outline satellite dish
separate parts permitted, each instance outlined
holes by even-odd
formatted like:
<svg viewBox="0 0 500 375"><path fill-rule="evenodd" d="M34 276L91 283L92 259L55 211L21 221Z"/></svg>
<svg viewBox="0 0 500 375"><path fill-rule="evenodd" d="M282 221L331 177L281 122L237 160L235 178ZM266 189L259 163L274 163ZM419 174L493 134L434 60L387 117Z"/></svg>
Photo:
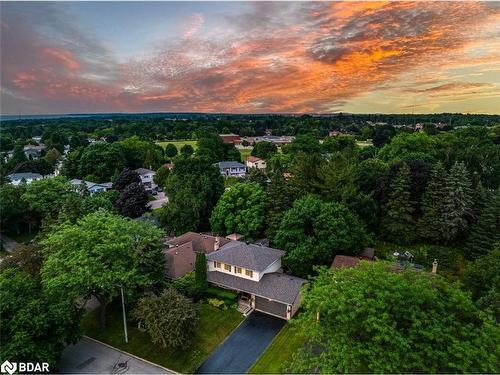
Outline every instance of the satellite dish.
<svg viewBox="0 0 500 375"><path fill-rule="evenodd" d="M399 252L395 252L392 254L396 257L399 257L400 253L399 255Z"/></svg>

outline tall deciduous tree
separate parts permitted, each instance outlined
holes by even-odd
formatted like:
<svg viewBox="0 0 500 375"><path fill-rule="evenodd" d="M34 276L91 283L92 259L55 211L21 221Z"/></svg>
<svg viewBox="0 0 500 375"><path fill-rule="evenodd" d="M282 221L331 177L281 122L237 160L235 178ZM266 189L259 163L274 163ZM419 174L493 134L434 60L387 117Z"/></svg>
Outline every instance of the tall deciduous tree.
<svg viewBox="0 0 500 375"><path fill-rule="evenodd" d="M385 215L382 220L383 229L387 238L395 242L409 244L415 239L415 223L413 217L414 207L414 203L411 199L410 188L411 180L410 169L406 163L400 169L395 179L392 184L388 202L386 204L385 211Z"/></svg>
<svg viewBox="0 0 500 375"><path fill-rule="evenodd" d="M274 239L275 246L286 251L285 264L293 273L299 276L306 276L311 274L314 265L331 265L335 254L356 254L369 243L369 239L358 219L342 204L334 203L326 203L311 195L307 195L295 201L291 209L286 212Z"/></svg>
<svg viewBox="0 0 500 375"><path fill-rule="evenodd" d="M139 174L133 170L126 168L119 174L118 178L114 181L113 185L113 189L120 191L124 190L127 186L133 183L140 183L141 181Z"/></svg>
<svg viewBox="0 0 500 375"><path fill-rule="evenodd" d="M175 157L178 153L177 147L174 144L170 143L166 145L165 150L165 155L169 158L171 158Z"/></svg>
<svg viewBox="0 0 500 375"><path fill-rule="evenodd" d="M41 273L44 286L53 293L64 295L72 301L80 298L95 296L101 305L101 326L105 327L105 313L107 305L119 294L121 285L127 293L137 290L151 287L163 280L164 257L161 252L162 242L162 232L151 224L135 221L100 211L86 216L73 225L63 225L57 231L50 233L42 243L46 248L47 258L43 265Z"/></svg>
<svg viewBox="0 0 500 375"><path fill-rule="evenodd" d="M259 184L255 183L237 183L226 190L219 200L212 213L210 220L212 230L219 233L227 234L235 232L251 238L255 238L261 233L264 220L266 197L264 192Z"/></svg>
<svg viewBox="0 0 500 375"><path fill-rule="evenodd" d="M290 194L290 190L286 181L283 175L284 169L280 161L270 162L270 181L267 187L265 218L266 235L267 237L273 239L281 223L284 214L292 206L292 200Z"/></svg>
<svg viewBox="0 0 500 375"><path fill-rule="evenodd" d="M304 311L300 318L300 323L307 337L308 345L302 352L295 356L290 369L292 373L464 373L489 373L498 371L500 329L490 317L482 313L473 303L469 295L456 284L451 284L439 276L411 271L393 272L392 266L381 262L363 262L356 268L344 268L336 271L324 270L312 281L311 286L305 293L302 305Z"/></svg>
<svg viewBox="0 0 500 375"><path fill-rule="evenodd" d="M123 215L131 218L135 218L139 217L143 214L148 210L147 206L149 201L149 197L142 183L137 183L137 182L129 185L124 188L119 194L115 201L115 206L119 212Z"/></svg>
<svg viewBox="0 0 500 375"><path fill-rule="evenodd" d="M275 154L277 153L277 147L274 143L265 141L261 142L259 142L255 144L251 152L251 155L259 158L267 160Z"/></svg>
<svg viewBox="0 0 500 375"><path fill-rule="evenodd" d="M82 314L75 306L73 301L49 294L41 287L39 279L16 269L11 268L0 271L0 332L2 339L2 344L0 348L0 357L4 360L8 360L16 362L47 362L52 366L56 364L65 346L75 342L79 337L79 322Z"/></svg>
<svg viewBox="0 0 500 375"><path fill-rule="evenodd" d="M151 337L153 342L161 345L165 348L187 348L192 341L194 332L199 316L196 306L188 299L179 293L174 288L170 288L162 292L159 296L153 295L144 297L140 299L136 308L133 312L134 318L144 321L146 330Z"/></svg>
<svg viewBox="0 0 500 375"><path fill-rule="evenodd" d="M22 195L22 199L28 204L30 210L36 213L40 219L47 217L54 219L56 218L62 205L68 195L72 194L76 194L72 189L67 179L59 175L58 177L50 178L34 181L27 186L26 192Z"/></svg>

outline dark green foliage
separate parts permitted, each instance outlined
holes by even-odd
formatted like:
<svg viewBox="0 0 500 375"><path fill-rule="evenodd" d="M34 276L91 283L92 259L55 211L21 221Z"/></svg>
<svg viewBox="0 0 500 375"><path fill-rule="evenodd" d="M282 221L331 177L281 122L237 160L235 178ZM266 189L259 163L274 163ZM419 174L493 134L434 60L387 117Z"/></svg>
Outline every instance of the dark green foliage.
<svg viewBox="0 0 500 375"><path fill-rule="evenodd" d="M277 153L277 147L274 143L265 141L261 142L259 142L255 144L251 152L251 155L262 159L267 160L275 154Z"/></svg>
<svg viewBox="0 0 500 375"><path fill-rule="evenodd" d="M153 295L147 296L140 299L135 310L133 312L134 317L144 322L145 327L153 342L161 345L165 348L188 348L193 338L196 325L199 318L198 308L188 299L180 294L173 288L168 288L162 292L159 296Z"/></svg>
<svg viewBox="0 0 500 375"><path fill-rule="evenodd" d="M294 155L296 155L299 153L304 153L309 155L313 154L317 154L321 153L321 149L319 141L313 134L303 134L297 136L290 144L283 146L283 152Z"/></svg>
<svg viewBox="0 0 500 375"><path fill-rule="evenodd" d="M279 163L273 163L270 175L270 181L267 187L265 218L265 233L267 237L273 239L281 223L284 214L292 206L292 200L290 194L290 190L283 176L284 170Z"/></svg>
<svg viewBox="0 0 500 375"><path fill-rule="evenodd" d="M446 189L446 196L444 199L442 223L446 229L443 233L444 239L449 242L453 241L465 234L468 228L472 207L472 194L470 177L464 163L455 163L451 169L445 185Z"/></svg>
<svg viewBox="0 0 500 375"><path fill-rule="evenodd" d="M491 311L498 321L500 321L500 273L498 268L500 263L500 243L496 243L495 247L489 253L478 258L467 267L463 280L466 287L472 292L472 296L474 300L482 309L491 309Z"/></svg>
<svg viewBox="0 0 500 375"><path fill-rule="evenodd" d="M252 239L256 238L262 233L264 220L264 213L266 202L266 196L261 186L256 183L237 183L229 188L223 193L214 209L210 218L211 227L214 232L223 234L238 233Z"/></svg>
<svg viewBox="0 0 500 375"><path fill-rule="evenodd" d="M446 171L441 163L437 163L432 170L432 176L422 197L421 209L422 215L418 223L418 231L421 238L434 242L438 242L444 237L444 233L447 229L443 224L443 218L445 199L447 195L446 184L448 176Z"/></svg>
<svg viewBox="0 0 500 375"><path fill-rule="evenodd" d="M463 292L458 284L452 284L439 276L415 271L394 272L391 266L381 262L363 262L356 268L345 268L338 270L323 270L312 282L303 299L303 314L298 319L309 344L294 358L289 372L294 373L483 373L497 372L500 358L497 350L500 338L500 327L476 307L468 294Z"/></svg>
<svg viewBox="0 0 500 375"><path fill-rule="evenodd" d="M213 166L211 162L196 157L177 160L175 166L168 176L165 186L166 193L169 198L169 202L162 208L161 218L164 225L169 233L181 234L187 231L197 231L209 229L208 217L209 218L212 210L222 193L224 189L223 179L217 167Z"/></svg>
<svg viewBox="0 0 500 375"><path fill-rule="evenodd" d="M21 199L22 195L25 193L26 187L22 185L18 186L17 187L9 184L0 185L0 222L3 230L11 230L17 232L19 232L24 221L24 218L28 210L28 205L25 201Z"/></svg>
<svg viewBox="0 0 500 375"><path fill-rule="evenodd" d="M141 183L141 181L140 177L138 173L128 168L126 168L120 173L118 177L113 183L113 189L120 191L124 190L126 187L133 183Z"/></svg>
<svg viewBox="0 0 500 375"><path fill-rule="evenodd" d="M126 161L123 147L116 143L94 143L85 148L79 153L64 161L63 166L65 169L65 174L72 178L84 178L90 175L94 176L100 182L109 182L115 171L122 171L126 165Z"/></svg>
<svg viewBox="0 0 500 375"><path fill-rule="evenodd" d="M12 171L12 173L18 173L27 172L38 173L45 176L51 174L54 170L54 166L50 162L43 158L28 160L20 163L16 165L16 166Z"/></svg>
<svg viewBox="0 0 500 375"><path fill-rule="evenodd" d="M325 139L321 145L322 150L327 153L333 153L341 151L347 148L352 149L357 148L356 141L353 136L339 136L335 137L329 137L325 138Z"/></svg>
<svg viewBox="0 0 500 375"><path fill-rule="evenodd" d="M304 277L311 274L314 265L330 265L336 254L344 254L349 255L356 254L369 243L369 239L358 219L343 205L336 203L326 203L311 195L307 195L295 201L291 209L286 212L273 241L277 247L287 252L284 261L285 265L293 274Z"/></svg>
<svg viewBox="0 0 500 375"><path fill-rule="evenodd" d="M196 254L195 269L195 273L196 287L201 295L208 285L207 278L207 264L206 257L205 253L201 252L197 252Z"/></svg>
<svg viewBox="0 0 500 375"><path fill-rule="evenodd" d="M165 259L161 251L163 233L151 224L128 219L101 211L86 216L73 225L65 224L47 236L42 242L46 249L47 258L43 264L41 273L44 286L53 294L60 295L73 301L79 298L96 297L101 306L101 327L105 327L105 311L108 304L119 295L121 285L127 294L146 290L161 284L164 279Z"/></svg>
<svg viewBox="0 0 500 375"><path fill-rule="evenodd" d="M119 213L126 217L135 218L139 217L143 214L148 210L149 196L141 182L138 183L136 182L128 185L120 192L114 203L116 208Z"/></svg>
<svg viewBox="0 0 500 375"><path fill-rule="evenodd" d="M164 151L160 146L148 141L140 139L137 135L118 142L112 145L120 146L123 150L123 154L126 160L126 165L133 170L141 167L151 169L155 169L159 167L163 161L164 157Z"/></svg>
<svg viewBox="0 0 500 375"><path fill-rule="evenodd" d="M42 288L38 278L12 268L0 271L0 330L2 341L0 348L0 357L4 360L8 360L12 362L48 362L52 367L56 364L65 346L76 342L79 337L79 321L82 313L74 306L73 301L49 294Z"/></svg>
<svg viewBox="0 0 500 375"><path fill-rule="evenodd" d="M414 203L411 199L410 190L410 169L406 163L400 169L392 184L392 188L389 195L389 199L385 207L385 214L382 220L382 224L385 235L390 240L398 243L409 244L414 240L416 235L415 230L415 223L413 217L414 207Z"/></svg>
<svg viewBox="0 0 500 375"><path fill-rule="evenodd" d="M181 154L186 156L190 156L194 153L194 149L191 145L187 144L186 144L181 147L180 152Z"/></svg>
<svg viewBox="0 0 500 375"><path fill-rule="evenodd" d="M161 166L156 172L155 176L154 177L154 181L158 186L162 188L164 187L168 176L170 172L170 170L164 166Z"/></svg>
<svg viewBox="0 0 500 375"><path fill-rule="evenodd" d="M166 145L165 150L165 154L168 158L172 158L176 156L178 153L178 151L175 145L170 143Z"/></svg>
<svg viewBox="0 0 500 375"><path fill-rule="evenodd" d="M470 235L466 243L466 247L467 255L470 259L474 259L480 256L487 254L493 247L496 243L500 243L500 191L484 193L482 200L482 209L476 223L473 227Z"/></svg>
<svg viewBox="0 0 500 375"><path fill-rule="evenodd" d="M49 217L54 219L57 218L60 209L69 194L77 194L71 190L71 186L66 178L59 176L58 177L50 178L34 181L27 186L26 191L21 198L27 203L29 210L35 213L40 220Z"/></svg>

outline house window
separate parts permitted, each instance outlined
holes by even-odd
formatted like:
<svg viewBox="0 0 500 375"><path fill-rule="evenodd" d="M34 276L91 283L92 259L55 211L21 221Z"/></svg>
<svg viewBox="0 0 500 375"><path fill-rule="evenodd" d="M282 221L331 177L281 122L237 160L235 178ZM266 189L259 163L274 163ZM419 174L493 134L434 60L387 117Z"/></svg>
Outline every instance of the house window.
<svg viewBox="0 0 500 375"><path fill-rule="evenodd" d="M231 272L231 265L227 264L224 264L224 269L227 271Z"/></svg>
<svg viewBox="0 0 500 375"><path fill-rule="evenodd" d="M253 271L251 270L246 269L245 272L246 276L253 277Z"/></svg>
<svg viewBox="0 0 500 375"><path fill-rule="evenodd" d="M242 268L240 267L235 267L235 273L240 274L242 273Z"/></svg>
<svg viewBox="0 0 500 375"><path fill-rule="evenodd" d="M221 268L221 263L216 261L214 261L214 267L217 268Z"/></svg>

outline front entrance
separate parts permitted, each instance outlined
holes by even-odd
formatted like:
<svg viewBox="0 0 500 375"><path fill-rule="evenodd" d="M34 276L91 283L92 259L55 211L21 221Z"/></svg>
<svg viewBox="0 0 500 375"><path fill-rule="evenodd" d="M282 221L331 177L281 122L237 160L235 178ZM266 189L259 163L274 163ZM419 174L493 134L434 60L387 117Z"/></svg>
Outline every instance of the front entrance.
<svg viewBox="0 0 500 375"><path fill-rule="evenodd" d="M239 293L238 304L238 311L245 315L249 314L252 310L253 309L252 304L252 297L249 293L241 292Z"/></svg>

